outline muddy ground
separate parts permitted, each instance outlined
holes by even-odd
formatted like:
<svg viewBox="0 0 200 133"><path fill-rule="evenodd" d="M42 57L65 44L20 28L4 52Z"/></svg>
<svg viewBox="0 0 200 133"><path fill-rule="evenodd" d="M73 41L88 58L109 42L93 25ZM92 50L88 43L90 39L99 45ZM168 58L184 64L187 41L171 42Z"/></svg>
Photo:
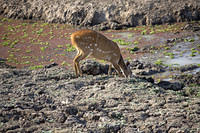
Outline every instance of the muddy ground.
<svg viewBox="0 0 200 133"><path fill-rule="evenodd" d="M167 132L171 133L178 132L200 132L200 71L199 73L200 55L200 22L182 23L178 23L170 25L141 26L117 31L111 30L100 32L119 44L123 57L131 62L131 69L135 76L127 79L118 77L113 70L113 75L109 76L107 74L108 67L104 61L88 60L82 62L82 68L85 73L84 77L76 78L71 66L72 60L76 53L73 47L71 47L69 38L71 33L77 29L65 24L50 24L42 22L15 20L6 18L1 16L0 29L0 98L0 132L36 132L40 133L67 132L87 132L102 133L121 132L134 133Z"/></svg>

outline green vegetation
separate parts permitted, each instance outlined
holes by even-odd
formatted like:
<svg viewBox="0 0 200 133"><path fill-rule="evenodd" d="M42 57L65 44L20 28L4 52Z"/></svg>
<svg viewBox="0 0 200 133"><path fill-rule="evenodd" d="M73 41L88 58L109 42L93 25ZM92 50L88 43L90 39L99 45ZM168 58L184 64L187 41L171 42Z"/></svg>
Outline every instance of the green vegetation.
<svg viewBox="0 0 200 133"><path fill-rule="evenodd" d="M9 40L2 42L2 45L5 46L10 46L8 45L12 42Z"/></svg>
<svg viewBox="0 0 200 133"><path fill-rule="evenodd" d="M22 56L22 59L29 59L33 57L30 56Z"/></svg>
<svg viewBox="0 0 200 133"><path fill-rule="evenodd" d="M141 35L146 35L147 34L147 30L143 30L141 33Z"/></svg>
<svg viewBox="0 0 200 133"><path fill-rule="evenodd" d="M163 48L166 50L169 50L171 48L167 46Z"/></svg>
<svg viewBox="0 0 200 133"><path fill-rule="evenodd" d="M132 54L134 54L134 52L139 50L140 49L136 46L132 48L127 48L128 51Z"/></svg>
<svg viewBox="0 0 200 133"><path fill-rule="evenodd" d="M150 34L155 34L155 31L152 29L150 32Z"/></svg>
<svg viewBox="0 0 200 133"><path fill-rule="evenodd" d="M63 48L63 45L57 45L58 48Z"/></svg>
<svg viewBox="0 0 200 133"><path fill-rule="evenodd" d="M54 62L54 59L50 59L50 62Z"/></svg>
<svg viewBox="0 0 200 133"><path fill-rule="evenodd" d="M42 65L37 65L35 66L31 66L28 68L32 70L44 68L44 66Z"/></svg>
<svg viewBox="0 0 200 133"><path fill-rule="evenodd" d="M65 62L64 60L61 64L62 66L66 66L67 64L66 60Z"/></svg>
<svg viewBox="0 0 200 133"><path fill-rule="evenodd" d="M134 41L134 45L138 45L140 43L138 41Z"/></svg>
<svg viewBox="0 0 200 133"><path fill-rule="evenodd" d="M113 41L120 44L121 45L130 45L132 43L130 42L126 42L125 40L119 39L115 39L111 40Z"/></svg>
<svg viewBox="0 0 200 133"><path fill-rule="evenodd" d="M71 44L66 44L67 49L66 47L65 51L68 52L72 52L76 50Z"/></svg>
<svg viewBox="0 0 200 133"><path fill-rule="evenodd" d="M193 38L186 38L185 37L184 42L194 42L196 40Z"/></svg>
<svg viewBox="0 0 200 133"><path fill-rule="evenodd" d="M33 51L29 49L27 51L26 49L26 53L31 53Z"/></svg>
<svg viewBox="0 0 200 133"><path fill-rule="evenodd" d="M134 37L133 36L133 34L128 34L128 38Z"/></svg>
<svg viewBox="0 0 200 133"><path fill-rule="evenodd" d="M19 41L20 40L16 40L14 41L10 44L10 48L14 48L14 47Z"/></svg>
<svg viewBox="0 0 200 133"><path fill-rule="evenodd" d="M30 64L32 62L28 61L24 61L26 62L22 62L21 64Z"/></svg>
<svg viewBox="0 0 200 133"><path fill-rule="evenodd" d="M42 31L43 33L43 28L42 28L37 31L35 32L39 35L41 35Z"/></svg>
<svg viewBox="0 0 200 133"><path fill-rule="evenodd" d="M43 46L45 47L40 47L40 49L43 53L47 47L48 46Z"/></svg>
<svg viewBox="0 0 200 133"><path fill-rule="evenodd" d="M164 55L169 56L172 60L174 57L174 53L166 52L164 52Z"/></svg>
<svg viewBox="0 0 200 133"><path fill-rule="evenodd" d="M23 38L24 38L28 37L28 33L27 35L26 31L22 37Z"/></svg>
<svg viewBox="0 0 200 133"><path fill-rule="evenodd" d="M160 66L163 65L164 65L162 60L158 59L155 63L155 64Z"/></svg>

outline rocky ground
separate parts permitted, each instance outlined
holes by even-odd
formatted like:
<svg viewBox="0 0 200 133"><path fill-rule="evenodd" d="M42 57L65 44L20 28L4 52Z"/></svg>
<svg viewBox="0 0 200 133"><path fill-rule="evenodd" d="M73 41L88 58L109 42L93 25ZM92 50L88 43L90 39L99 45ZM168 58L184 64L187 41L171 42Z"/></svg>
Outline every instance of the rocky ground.
<svg viewBox="0 0 200 133"><path fill-rule="evenodd" d="M91 27L102 30L109 29L120 29L124 27L129 27L141 25L151 25L167 23L179 22L195 20L200 20L200 5L199 0L189 0L185 1L181 0L144 0L100 0L55 0L51 1L47 0L0 0L0 13L10 18L27 19L44 20L47 22L64 23L87 27L85 26Z"/></svg>
<svg viewBox="0 0 200 133"><path fill-rule="evenodd" d="M97 133L115 133L119 132L124 133L160 133L164 132L171 133L177 132L193 133L200 133L200 85L199 58L200 22L182 23L164 25L160 26L155 24L178 22L196 20L200 20L200 6L198 0L192 0L184 1L178 0L174 1L170 0L128 0L124 1L120 0L113 1L109 0L104 0L100 2L97 0L56 0L52 1L44 0L0 0L0 13L1 17L0 26L0 55L0 132L14 133L19 132L51 133L55 132L62 133L80 132ZM77 30L68 25L44 23L36 20L43 20L46 22L64 23L103 30L108 29L118 29L140 25L156 25L154 26L141 26L121 31L111 31L101 32L109 38L114 40L118 39L122 54L125 60L130 60L132 70L135 75L130 78L118 78L113 69L113 75L107 76L108 66L97 62L93 60L87 60L83 61L81 67L84 73L83 77L76 78L73 71L70 69L72 60L75 54L74 48L70 46L70 34ZM160 60L166 57L174 63L179 60L187 61L188 57L183 59L188 53L193 65L174 66L170 67L170 62ZM171 81L163 80L154 75L167 72L174 74L170 75ZM3 16L11 18L24 19L32 19L27 21L8 19ZM149 57L141 59L141 56ZM133 60L137 58L142 60Z"/></svg>
<svg viewBox="0 0 200 133"><path fill-rule="evenodd" d="M200 107L199 92L196 92L196 95L190 91L192 87L187 86L181 82L177 85L177 83L174 87L174 83L166 82L154 83L154 81L140 76L134 76L127 79L118 77L113 75L109 76L103 73L107 71L107 67L103 65L90 61L86 61L82 68L89 65L96 68L99 73L89 70L94 70L96 69L84 70L90 74L102 74L94 76L85 74L84 77L76 78L72 72L63 68L59 67L54 64L49 65L42 69L36 70L20 69L10 68L2 62L1 63L0 74L0 132L6 132L10 133L19 132L45 132L43 133L60 132L62 133L71 132L109 133L114 132L138 133L163 132L167 132L171 133L178 132L200 132ZM136 70L138 64L149 67L151 69L150 65L139 63L136 61L132 63ZM198 80L199 84L199 74L197 74ZM103 67L105 71L101 71ZM164 87L168 84L168 88ZM178 89L173 89L178 86ZM193 90L199 90L197 88Z"/></svg>

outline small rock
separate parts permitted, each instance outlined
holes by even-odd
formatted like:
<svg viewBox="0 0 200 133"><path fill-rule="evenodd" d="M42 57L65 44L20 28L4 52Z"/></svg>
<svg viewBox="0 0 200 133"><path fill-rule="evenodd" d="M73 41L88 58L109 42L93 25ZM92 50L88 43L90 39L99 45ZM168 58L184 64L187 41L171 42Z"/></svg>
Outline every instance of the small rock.
<svg viewBox="0 0 200 133"><path fill-rule="evenodd" d="M45 68L50 68L54 67L58 65L57 63L52 63L50 64L45 66Z"/></svg>
<svg viewBox="0 0 200 133"><path fill-rule="evenodd" d="M168 81L161 81L158 83L158 87L159 86L167 90L171 90L178 91L183 89L184 85L178 82L172 83Z"/></svg>
<svg viewBox="0 0 200 133"><path fill-rule="evenodd" d="M78 109L77 108L73 106L70 106L65 108L65 112L70 115L76 115L78 113Z"/></svg>

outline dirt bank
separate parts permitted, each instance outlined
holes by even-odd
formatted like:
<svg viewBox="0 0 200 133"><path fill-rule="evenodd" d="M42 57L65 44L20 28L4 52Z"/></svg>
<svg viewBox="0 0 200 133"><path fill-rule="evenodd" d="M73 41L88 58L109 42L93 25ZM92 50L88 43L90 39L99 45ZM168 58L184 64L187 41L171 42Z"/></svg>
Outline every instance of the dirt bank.
<svg viewBox="0 0 200 133"><path fill-rule="evenodd" d="M27 19L45 20L47 22L65 23L75 25L94 27L96 29L118 29L123 27L127 27L141 25L161 24L165 23L180 22L185 21L200 20L200 3L196 0L189 0L185 1L179 0L142 0L114 0L116 1L110 0L54 0L53 1L45 0L0 0L0 13L10 18Z"/></svg>

